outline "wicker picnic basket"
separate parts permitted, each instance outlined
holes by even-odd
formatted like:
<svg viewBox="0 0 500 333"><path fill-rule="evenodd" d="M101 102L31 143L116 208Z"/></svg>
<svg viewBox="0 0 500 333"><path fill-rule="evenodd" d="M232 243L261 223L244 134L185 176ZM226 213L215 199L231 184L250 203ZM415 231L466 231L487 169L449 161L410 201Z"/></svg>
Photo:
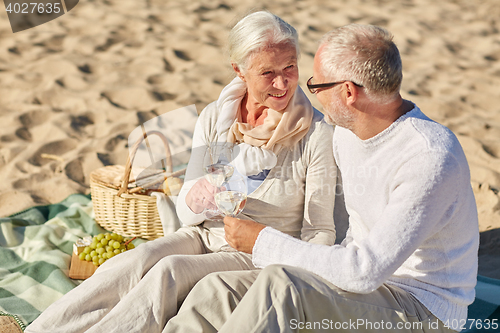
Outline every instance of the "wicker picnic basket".
<svg viewBox="0 0 500 333"><path fill-rule="evenodd" d="M138 237L150 240L158 238L164 235L161 221L158 212L155 196L150 196L148 190L150 184L138 186L136 180L130 179L133 162L137 151L141 143L150 135L156 135L160 137L165 148L166 162L165 169L157 172L166 176L160 178L160 189L164 180L176 178L184 173L185 169L173 173L171 154L167 138L159 131L149 131L135 143L131 150L125 166L119 165L106 166L93 171L90 175L90 186L96 222L105 229L127 237ZM158 183L158 176L155 181Z"/></svg>

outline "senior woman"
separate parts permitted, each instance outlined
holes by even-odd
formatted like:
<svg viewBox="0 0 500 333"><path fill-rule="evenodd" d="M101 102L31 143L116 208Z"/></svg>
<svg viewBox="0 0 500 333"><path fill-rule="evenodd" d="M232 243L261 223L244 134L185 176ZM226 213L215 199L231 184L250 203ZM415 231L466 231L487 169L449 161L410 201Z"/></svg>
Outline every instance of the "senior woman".
<svg viewBox="0 0 500 333"><path fill-rule="evenodd" d="M218 100L208 105L201 113L195 128L192 155L188 165L185 182L177 201L177 212L184 226L174 233L153 241L142 244L132 251L128 251L107 261L87 280L52 305L27 328L26 332L161 332L168 320L176 314L178 307L195 283L212 271L255 270L250 255L231 249L224 240L223 221L206 219L203 212L213 201L213 188L203 177L202 156L196 153L199 147L206 146L213 142L233 142L240 152L234 162L238 170L258 183L250 190L242 217L251 219L307 241L324 244L333 244L335 239L333 208L335 185L325 173L336 172L330 141L323 138L332 136L332 128L323 121L320 113L313 108L298 84L298 39L295 29L272 13L256 12L239 21L230 33L229 48L232 66L238 76L222 91Z"/></svg>

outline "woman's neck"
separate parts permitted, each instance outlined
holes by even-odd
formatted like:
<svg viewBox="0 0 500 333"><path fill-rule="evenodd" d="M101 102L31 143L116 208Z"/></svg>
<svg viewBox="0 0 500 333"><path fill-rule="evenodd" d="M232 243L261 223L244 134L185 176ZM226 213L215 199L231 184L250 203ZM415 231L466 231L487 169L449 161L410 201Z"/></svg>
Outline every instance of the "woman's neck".
<svg viewBox="0 0 500 333"><path fill-rule="evenodd" d="M241 121L255 127L263 124L266 117L268 113L268 108L260 104L256 103L252 103L248 98L248 94L246 94L241 103Z"/></svg>

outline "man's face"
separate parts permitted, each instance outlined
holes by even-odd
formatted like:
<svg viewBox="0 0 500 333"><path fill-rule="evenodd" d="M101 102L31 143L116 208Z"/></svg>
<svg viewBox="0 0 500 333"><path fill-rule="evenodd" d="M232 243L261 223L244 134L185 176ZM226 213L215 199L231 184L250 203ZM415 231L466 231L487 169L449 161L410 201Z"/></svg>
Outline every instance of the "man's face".
<svg viewBox="0 0 500 333"><path fill-rule="evenodd" d="M327 123L333 125L337 125L343 127L350 128L350 124L354 121L352 115L349 109L342 99L341 93L342 85L338 85L331 88L321 89L316 93L317 100L322 104L324 111L324 118ZM321 66L321 51L324 46L320 46L314 59L313 72L313 83L317 84L331 82L323 74Z"/></svg>

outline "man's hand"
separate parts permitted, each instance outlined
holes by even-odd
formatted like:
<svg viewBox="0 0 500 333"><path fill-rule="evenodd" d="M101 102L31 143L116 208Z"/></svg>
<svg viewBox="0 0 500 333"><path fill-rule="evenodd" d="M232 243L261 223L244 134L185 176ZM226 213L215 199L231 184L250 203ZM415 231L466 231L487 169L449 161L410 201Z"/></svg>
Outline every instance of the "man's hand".
<svg viewBox="0 0 500 333"><path fill-rule="evenodd" d="M245 252L251 254L254 245L260 231L265 228L265 225L260 224L256 222L249 220L243 220L235 218L229 217L225 217L224 220L225 228L224 226L225 233L225 237L230 246L239 251Z"/></svg>

